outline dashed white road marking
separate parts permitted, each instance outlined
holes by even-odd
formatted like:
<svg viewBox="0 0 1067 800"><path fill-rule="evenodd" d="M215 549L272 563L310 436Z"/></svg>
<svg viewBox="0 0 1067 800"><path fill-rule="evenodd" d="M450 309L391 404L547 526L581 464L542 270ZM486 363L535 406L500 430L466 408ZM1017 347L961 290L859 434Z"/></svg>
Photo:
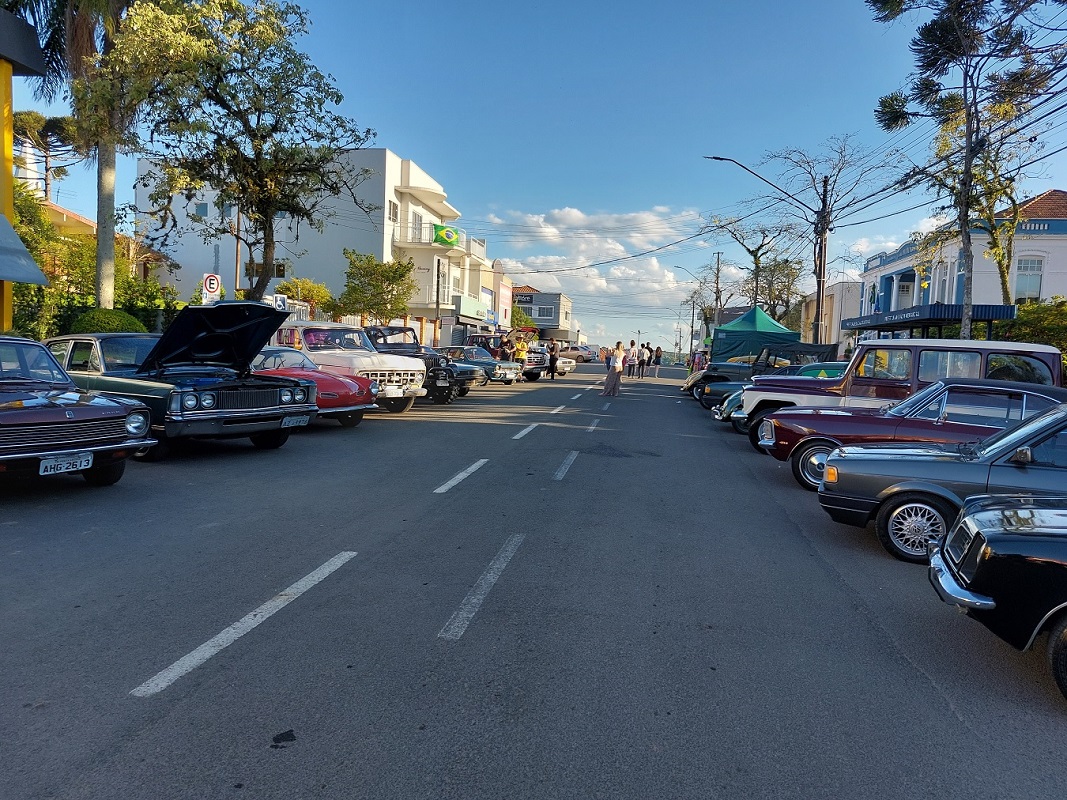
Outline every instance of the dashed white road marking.
<svg viewBox="0 0 1067 800"><path fill-rule="evenodd" d="M433 493L445 493L463 480L468 477L484 465L489 459L480 459L469 467L456 475L449 481L435 489Z"/></svg>
<svg viewBox="0 0 1067 800"><path fill-rule="evenodd" d="M555 414L565 409L566 407L565 405L561 405L549 412L551 414Z"/></svg>
<svg viewBox="0 0 1067 800"><path fill-rule="evenodd" d="M582 394L577 394L570 399L572 400L576 400L581 398L582 396Z"/></svg>
<svg viewBox="0 0 1067 800"><path fill-rule="evenodd" d="M163 690L180 678L204 663L211 657L260 624L356 556L356 552L346 551L340 553L315 570L286 589L173 664L131 691L130 694L140 697L148 697Z"/></svg>
<svg viewBox="0 0 1067 800"><path fill-rule="evenodd" d="M599 418L595 418L587 428L587 432L592 432L597 426L599 422Z"/></svg>
<svg viewBox="0 0 1067 800"><path fill-rule="evenodd" d="M570 467L578 456L580 451L571 451L565 459L561 466L556 472L554 476L554 480L559 481L563 479Z"/></svg>
<svg viewBox="0 0 1067 800"><path fill-rule="evenodd" d="M455 641L461 637L491 589L523 541L525 534L515 534L509 538L466 596L459 607L439 633L437 637Z"/></svg>
<svg viewBox="0 0 1067 800"><path fill-rule="evenodd" d="M538 426L538 423L535 423L528 426L511 438L516 440L522 438Z"/></svg>
<svg viewBox="0 0 1067 800"><path fill-rule="evenodd" d="M611 404L610 402L606 403L605 403L602 409L602 410L607 411Z"/></svg>

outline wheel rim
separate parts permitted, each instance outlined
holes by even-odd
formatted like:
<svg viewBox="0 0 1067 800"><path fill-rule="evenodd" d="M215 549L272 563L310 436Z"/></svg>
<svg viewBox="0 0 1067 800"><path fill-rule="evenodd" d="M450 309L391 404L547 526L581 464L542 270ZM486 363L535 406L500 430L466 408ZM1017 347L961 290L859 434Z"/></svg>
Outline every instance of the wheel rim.
<svg viewBox="0 0 1067 800"><path fill-rule="evenodd" d="M928 505L918 502L903 504L891 514L888 525L889 538L903 551L913 556L922 556L926 554L927 544L930 540L941 537L945 532L945 524L940 514Z"/></svg>
<svg viewBox="0 0 1067 800"><path fill-rule="evenodd" d="M804 453L800 463L800 471L805 480L811 485L816 486L821 482L825 473L825 468L827 459L830 452L830 448L819 447L810 449Z"/></svg>

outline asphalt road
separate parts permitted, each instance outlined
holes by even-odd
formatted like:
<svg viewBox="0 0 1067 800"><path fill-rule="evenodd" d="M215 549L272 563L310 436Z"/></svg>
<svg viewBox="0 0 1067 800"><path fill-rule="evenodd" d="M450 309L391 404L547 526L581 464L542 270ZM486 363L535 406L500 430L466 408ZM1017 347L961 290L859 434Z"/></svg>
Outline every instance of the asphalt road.
<svg viewBox="0 0 1067 800"><path fill-rule="evenodd" d="M354 430L319 422L277 451L257 452L244 442L201 443L160 464L133 463L117 486L93 490L75 476L0 487L0 798L464 798L1063 798L1067 706L1049 676L1042 649L1021 655L937 600L922 567L896 562L868 532L834 525L788 472L676 390L683 371L664 368L661 380L625 381L621 398L599 397L602 366L584 365L563 380L478 389L448 408L421 403L407 415L375 414Z"/></svg>

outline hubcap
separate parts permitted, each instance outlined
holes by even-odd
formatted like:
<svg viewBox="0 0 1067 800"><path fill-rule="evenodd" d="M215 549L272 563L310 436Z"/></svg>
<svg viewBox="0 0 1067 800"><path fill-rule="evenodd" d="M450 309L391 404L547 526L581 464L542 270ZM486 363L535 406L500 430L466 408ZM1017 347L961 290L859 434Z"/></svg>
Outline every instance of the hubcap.
<svg viewBox="0 0 1067 800"><path fill-rule="evenodd" d="M826 462L830 451L823 449L816 449L808 452L802 461L801 471L807 480L814 485L818 485L822 481L825 471Z"/></svg>
<svg viewBox="0 0 1067 800"><path fill-rule="evenodd" d="M903 505L892 514L889 521L889 536L901 549L914 556L925 555L928 541L939 537L945 533L945 524L939 514L929 506L918 503Z"/></svg>

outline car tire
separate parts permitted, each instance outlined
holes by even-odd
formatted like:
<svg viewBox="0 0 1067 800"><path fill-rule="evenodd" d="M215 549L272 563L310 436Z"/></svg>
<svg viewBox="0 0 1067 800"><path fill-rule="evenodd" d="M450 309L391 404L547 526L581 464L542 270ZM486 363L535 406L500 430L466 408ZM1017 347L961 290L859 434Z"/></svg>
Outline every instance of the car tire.
<svg viewBox="0 0 1067 800"><path fill-rule="evenodd" d="M769 409L754 414L749 418L748 425L747 436L750 443L754 450L761 454L767 454L759 444L759 431L760 425L765 417L771 413L774 409Z"/></svg>
<svg viewBox="0 0 1067 800"><path fill-rule="evenodd" d="M736 432L743 435L747 435L749 431L749 425L747 419L745 421L741 421L731 416L730 421L733 428Z"/></svg>
<svg viewBox="0 0 1067 800"><path fill-rule="evenodd" d="M345 428L352 428L358 426L364 418L364 412L360 411L352 412L338 416L337 419L341 426Z"/></svg>
<svg viewBox="0 0 1067 800"><path fill-rule="evenodd" d="M948 502L935 496L913 492L904 492L890 498L881 505L876 518L876 533L883 547L896 558L912 563L928 563L926 545L929 540L941 538L947 532L958 511Z"/></svg>
<svg viewBox="0 0 1067 800"><path fill-rule="evenodd" d="M513 380L505 380L502 382L506 385L513 385L515 381Z"/></svg>
<svg viewBox="0 0 1067 800"><path fill-rule="evenodd" d="M396 398L383 400L379 400L378 403L391 413L403 413L408 411L413 407L415 400L414 396L405 398Z"/></svg>
<svg viewBox="0 0 1067 800"><path fill-rule="evenodd" d="M535 373L524 373L526 380L531 382L535 382L541 378L541 372Z"/></svg>
<svg viewBox="0 0 1067 800"><path fill-rule="evenodd" d="M703 392L705 384L705 382L699 382L693 385L690 390L690 393L694 400L700 401L701 397L703 396Z"/></svg>
<svg viewBox="0 0 1067 800"><path fill-rule="evenodd" d="M98 467L92 467L82 472L83 477L88 484L95 487L101 487L113 485L119 481L124 473L126 463L125 459Z"/></svg>
<svg viewBox="0 0 1067 800"><path fill-rule="evenodd" d="M463 387L456 390L456 396L461 397L467 396L470 392L470 387Z"/></svg>
<svg viewBox="0 0 1067 800"><path fill-rule="evenodd" d="M810 491L816 491L822 479L825 469L826 457L838 446L832 442L820 441L806 443L795 449L791 455L790 460L793 474L797 482L804 488Z"/></svg>
<svg viewBox="0 0 1067 800"><path fill-rule="evenodd" d="M1062 695L1067 699L1067 614L1063 614L1049 635L1047 654L1052 675Z"/></svg>
<svg viewBox="0 0 1067 800"><path fill-rule="evenodd" d="M283 446L287 441L290 435L288 431L284 431L279 429L252 434L249 438L251 442L256 449L267 450L277 449Z"/></svg>
<svg viewBox="0 0 1067 800"><path fill-rule="evenodd" d="M704 409L711 410L721 405L724 400L724 397L711 395L706 393L702 393L699 399L700 404Z"/></svg>

